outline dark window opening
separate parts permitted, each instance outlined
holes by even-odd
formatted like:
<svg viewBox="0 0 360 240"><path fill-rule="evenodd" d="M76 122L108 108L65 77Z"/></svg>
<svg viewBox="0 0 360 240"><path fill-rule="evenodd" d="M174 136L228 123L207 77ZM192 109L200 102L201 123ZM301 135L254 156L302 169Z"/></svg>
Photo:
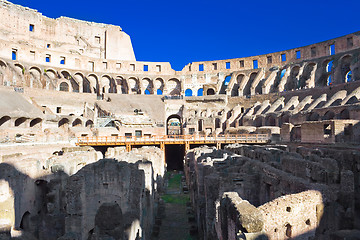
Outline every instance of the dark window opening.
<svg viewBox="0 0 360 240"><path fill-rule="evenodd" d="M199 71L204 71L204 65L203 64L199 64Z"/></svg>
<svg viewBox="0 0 360 240"><path fill-rule="evenodd" d="M47 48L51 48L51 44L47 44L46 46Z"/></svg>
<svg viewBox="0 0 360 240"><path fill-rule="evenodd" d="M240 67L241 68L245 67L244 66L244 60L241 60L239 61Z"/></svg>
<svg viewBox="0 0 360 240"><path fill-rule="evenodd" d="M349 37L348 39L347 37L347 46L348 48L353 47L353 37Z"/></svg>
<svg viewBox="0 0 360 240"><path fill-rule="evenodd" d="M101 43L101 39L100 36L95 36L95 42L99 44Z"/></svg>
<svg viewBox="0 0 360 240"><path fill-rule="evenodd" d="M56 109L56 113L61 113L61 107L57 107Z"/></svg>
<svg viewBox="0 0 360 240"><path fill-rule="evenodd" d="M267 56L267 62L268 64L272 64L272 56Z"/></svg>
<svg viewBox="0 0 360 240"><path fill-rule="evenodd" d="M137 137L141 137L142 135L142 130L135 130L135 136Z"/></svg>
<svg viewBox="0 0 360 240"><path fill-rule="evenodd" d="M299 50L297 51L296 52L296 59L300 59L301 57L301 51Z"/></svg>
<svg viewBox="0 0 360 240"><path fill-rule="evenodd" d="M146 71L147 73L148 69L148 65L144 65L143 67L143 71Z"/></svg>
<svg viewBox="0 0 360 240"><path fill-rule="evenodd" d="M286 54L281 54L281 61L284 62L286 61Z"/></svg>
<svg viewBox="0 0 360 240"><path fill-rule="evenodd" d="M329 124L324 124L323 131L324 129L324 138L330 137L332 133L331 129L331 125Z"/></svg>
<svg viewBox="0 0 360 240"><path fill-rule="evenodd" d="M311 50L311 57L315 57L316 55L316 47L312 47Z"/></svg>
<svg viewBox="0 0 360 240"><path fill-rule="evenodd" d="M34 30L35 26L32 24L29 25L29 30L30 32L34 32L35 28Z"/></svg>
<svg viewBox="0 0 360 240"><path fill-rule="evenodd" d="M47 62L51 62L51 55L47 54L45 60Z"/></svg>
<svg viewBox="0 0 360 240"><path fill-rule="evenodd" d="M330 55L334 55L335 53L335 44L333 44L329 46Z"/></svg>
<svg viewBox="0 0 360 240"><path fill-rule="evenodd" d="M213 70L217 70L217 63L213 63L212 66L213 64Z"/></svg>
<svg viewBox="0 0 360 240"><path fill-rule="evenodd" d="M64 65L65 63L65 57L61 57L60 62L60 64Z"/></svg>
<svg viewBox="0 0 360 240"><path fill-rule="evenodd" d="M12 60L17 60L17 50L16 49L12 49Z"/></svg>
<svg viewBox="0 0 360 240"><path fill-rule="evenodd" d="M226 62L226 69L230 69L231 67L231 63L230 62Z"/></svg>
<svg viewBox="0 0 360 240"><path fill-rule="evenodd" d="M253 69L258 69L258 60L253 60Z"/></svg>

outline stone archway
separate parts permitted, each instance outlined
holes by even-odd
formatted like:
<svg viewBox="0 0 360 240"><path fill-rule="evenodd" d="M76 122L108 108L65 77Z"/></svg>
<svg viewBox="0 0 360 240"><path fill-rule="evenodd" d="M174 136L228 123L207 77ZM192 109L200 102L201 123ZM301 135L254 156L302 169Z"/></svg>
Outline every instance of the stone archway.
<svg viewBox="0 0 360 240"><path fill-rule="evenodd" d="M178 115L175 114L170 116L167 119L166 125L167 127L167 135L182 135L183 130L182 128L182 124L181 117Z"/></svg>

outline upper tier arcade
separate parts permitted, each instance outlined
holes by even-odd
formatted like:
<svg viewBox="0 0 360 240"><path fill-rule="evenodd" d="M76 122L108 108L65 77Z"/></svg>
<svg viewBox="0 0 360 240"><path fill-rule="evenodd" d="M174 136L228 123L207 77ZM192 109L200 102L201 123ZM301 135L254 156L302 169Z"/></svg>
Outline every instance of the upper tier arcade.
<svg viewBox="0 0 360 240"><path fill-rule="evenodd" d="M101 95L105 93L201 96L206 95L248 96L288 91L307 88L321 87L359 80L360 76L358 58L360 51L360 31L345 36L306 46L278 52L249 57L223 60L196 62L191 63L185 66L181 72L173 70L169 62L144 62L136 61L130 37L117 26L89 22L63 17L56 19L47 18L35 10L13 4L4 0L0 0L0 67L0 85L19 87L39 88L64 91L94 93Z"/></svg>

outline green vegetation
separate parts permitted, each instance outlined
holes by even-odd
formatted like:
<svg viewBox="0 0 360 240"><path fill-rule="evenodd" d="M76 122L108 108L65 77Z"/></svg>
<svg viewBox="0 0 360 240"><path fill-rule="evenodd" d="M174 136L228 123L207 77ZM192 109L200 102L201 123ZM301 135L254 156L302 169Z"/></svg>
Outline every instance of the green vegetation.
<svg viewBox="0 0 360 240"><path fill-rule="evenodd" d="M160 197L165 201L163 202L170 203L180 204L184 205L190 200L189 195L181 194L165 194ZM182 175L183 174L167 172L166 177L168 180L168 189L171 190L179 190L177 191L181 192L181 181Z"/></svg>
<svg viewBox="0 0 360 240"><path fill-rule="evenodd" d="M186 205L186 204L190 199L188 195L180 194L173 194L175 195L169 194L166 194L161 196L165 203L173 203L177 204Z"/></svg>
<svg viewBox="0 0 360 240"><path fill-rule="evenodd" d="M181 180L182 175L180 174L173 174L173 176L169 179L168 186L169 189L175 189L180 188Z"/></svg>

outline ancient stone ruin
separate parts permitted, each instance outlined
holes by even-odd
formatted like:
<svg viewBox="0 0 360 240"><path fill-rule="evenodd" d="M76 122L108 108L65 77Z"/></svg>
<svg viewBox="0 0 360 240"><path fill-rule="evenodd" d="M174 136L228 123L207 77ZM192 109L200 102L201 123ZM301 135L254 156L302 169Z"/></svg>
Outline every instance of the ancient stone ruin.
<svg viewBox="0 0 360 240"><path fill-rule="evenodd" d="M141 62L136 60L130 37L118 26L89 22L63 17L51 19L32 9L0 0L0 146L0 239L76 240L139 239L161 239L165 219L170 222L171 217L164 212L164 195L171 184L167 177L174 171L184 176L181 193L190 199L186 206L190 224L188 228L193 239L220 240L253 239L328 239L333 240L360 239L360 32L293 49L251 57L189 63L180 71L173 70L169 62Z"/></svg>

